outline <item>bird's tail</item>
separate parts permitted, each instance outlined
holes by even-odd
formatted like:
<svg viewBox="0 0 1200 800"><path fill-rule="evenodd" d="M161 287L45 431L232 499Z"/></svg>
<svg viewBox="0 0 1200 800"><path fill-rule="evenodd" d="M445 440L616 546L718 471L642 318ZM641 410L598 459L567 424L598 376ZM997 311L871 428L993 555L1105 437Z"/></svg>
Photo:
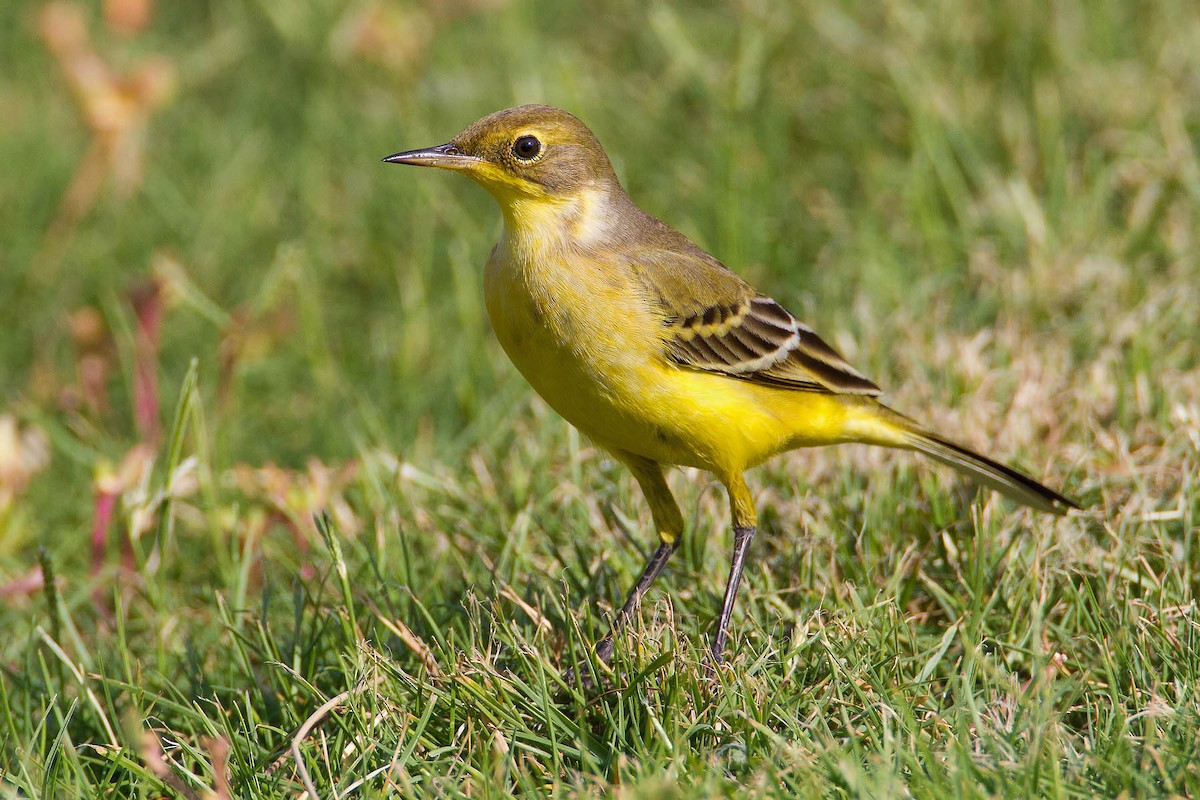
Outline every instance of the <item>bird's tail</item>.
<svg viewBox="0 0 1200 800"><path fill-rule="evenodd" d="M909 448L918 451L1023 504L1040 511L1061 514L1080 507L1076 502L1021 472L928 431L909 418L878 403L876 407L879 413L875 421L880 422L889 429L887 439L878 443Z"/></svg>

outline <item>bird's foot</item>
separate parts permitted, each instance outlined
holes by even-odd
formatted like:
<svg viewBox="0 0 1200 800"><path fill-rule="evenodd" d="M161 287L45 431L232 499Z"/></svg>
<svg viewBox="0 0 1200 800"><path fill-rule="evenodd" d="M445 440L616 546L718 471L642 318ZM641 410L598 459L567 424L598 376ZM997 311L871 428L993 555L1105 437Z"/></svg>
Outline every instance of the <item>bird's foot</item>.
<svg viewBox="0 0 1200 800"><path fill-rule="evenodd" d="M596 688L597 682L590 663L586 660L563 672L562 677L564 682L569 686L573 687L577 685L584 690L589 691ZM598 663L608 664L611 660L614 648L614 642L611 633L598 642L595 648L595 658Z"/></svg>

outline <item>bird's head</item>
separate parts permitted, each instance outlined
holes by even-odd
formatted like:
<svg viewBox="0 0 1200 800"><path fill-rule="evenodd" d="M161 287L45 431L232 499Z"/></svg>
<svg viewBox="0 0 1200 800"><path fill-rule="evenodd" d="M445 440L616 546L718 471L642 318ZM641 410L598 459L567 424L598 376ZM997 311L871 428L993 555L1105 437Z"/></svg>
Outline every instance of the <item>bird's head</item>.
<svg viewBox="0 0 1200 800"><path fill-rule="evenodd" d="M594 134L576 116L546 105L525 105L496 112L479 120L445 144L391 155L384 162L435 167L463 172L489 191L503 206L527 200L566 200L592 188L605 188L618 182L609 160Z"/></svg>

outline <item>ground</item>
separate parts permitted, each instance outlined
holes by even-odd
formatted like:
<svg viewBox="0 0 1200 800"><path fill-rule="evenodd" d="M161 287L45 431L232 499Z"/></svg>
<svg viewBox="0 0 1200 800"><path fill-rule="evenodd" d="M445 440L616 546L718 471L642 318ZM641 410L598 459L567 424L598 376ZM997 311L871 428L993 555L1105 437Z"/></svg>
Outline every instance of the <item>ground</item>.
<svg viewBox="0 0 1200 800"><path fill-rule="evenodd" d="M0 796L588 796L1194 796L1200 793L1200 491L1200 162L1200 9L1187 2L826 2L656 5L444 0L420 4L114 0L43 5L28 1L0 5L0 311ZM669 477L688 518L688 535L594 692L564 685L560 672L585 658L654 546L648 510L629 476L534 397L492 339L482 304L482 267L500 224L491 198L459 177L380 164L390 152L441 143L482 114L522 102L548 102L576 112L596 130L632 196L788 306L886 390L888 403L1065 491L1087 507L1063 519L1030 513L910 454L854 447L788 454L750 473L763 522L735 616L729 662L710 679L703 659L729 565L726 497L709 475L682 469Z"/></svg>

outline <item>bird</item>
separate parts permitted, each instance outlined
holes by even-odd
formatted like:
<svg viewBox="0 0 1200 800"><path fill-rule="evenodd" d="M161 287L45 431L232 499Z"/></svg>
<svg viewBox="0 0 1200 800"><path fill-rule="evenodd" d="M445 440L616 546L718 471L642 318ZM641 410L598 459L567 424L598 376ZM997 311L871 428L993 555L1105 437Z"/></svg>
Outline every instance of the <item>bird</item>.
<svg viewBox="0 0 1200 800"><path fill-rule="evenodd" d="M880 402L881 389L794 315L679 232L637 206L623 188L607 154L592 131L572 113L536 103L505 109L479 119L445 144L396 153L383 159L386 163L433 167L462 173L489 192L499 205L504 226L484 268L484 301L494 333L512 363L551 408L630 470L647 502L659 544L594 652L601 661L610 661L615 641L684 537L684 518L663 474L675 465L709 471L728 491L734 551L710 651L714 665L724 658L734 605L757 524L756 504L745 471L780 453L797 448L856 442L917 451L1035 510L1063 514L1079 504L1017 470L950 440Z"/></svg>

